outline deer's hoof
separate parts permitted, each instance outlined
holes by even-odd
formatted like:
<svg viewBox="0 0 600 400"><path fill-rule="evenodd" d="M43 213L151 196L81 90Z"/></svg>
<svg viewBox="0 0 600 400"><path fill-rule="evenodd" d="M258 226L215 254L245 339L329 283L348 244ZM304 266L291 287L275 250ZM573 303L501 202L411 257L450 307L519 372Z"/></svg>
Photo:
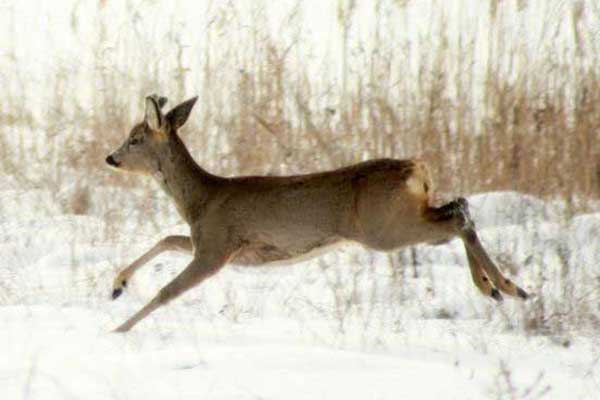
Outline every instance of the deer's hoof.
<svg viewBox="0 0 600 400"><path fill-rule="evenodd" d="M522 289L517 287L517 296L524 300L527 300L529 298L529 294Z"/></svg>
<svg viewBox="0 0 600 400"><path fill-rule="evenodd" d="M494 288L493 288L490 295L493 299L499 302L502 302L503 300L503 298L501 294L498 289Z"/></svg>
<svg viewBox="0 0 600 400"><path fill-rule="evenodd" d="M113 301L114 300L116 299L123 293L123 289L121 288L116 288L115 290L114 288L111 296Z"/></svg>
<svg viewBox="0 0 600 400"><path fill-rule="evenodd" d="M123 292L125 290L123 289L127 287L127 280L123 279L117 279L114 284L113 287L113 291L111 296L113 300L117 299Z"/></svg>

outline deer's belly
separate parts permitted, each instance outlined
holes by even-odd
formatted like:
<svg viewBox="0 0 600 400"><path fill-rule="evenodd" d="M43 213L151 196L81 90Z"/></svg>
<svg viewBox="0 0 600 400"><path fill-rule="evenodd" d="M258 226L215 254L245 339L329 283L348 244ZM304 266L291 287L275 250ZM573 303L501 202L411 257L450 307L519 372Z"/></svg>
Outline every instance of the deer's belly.
<svg viewBox="0 0 600 400"><path fill-rule="evenodd" d="M336 238L321 241L309 244L300 248L285 248L263 243L254 243L247 246L238 253L231 262L236 265L251 266L258 266L262 265L275 266L280 266L289 265L308 260L317 257L334 249L345 243L341 240Z"/></svg>

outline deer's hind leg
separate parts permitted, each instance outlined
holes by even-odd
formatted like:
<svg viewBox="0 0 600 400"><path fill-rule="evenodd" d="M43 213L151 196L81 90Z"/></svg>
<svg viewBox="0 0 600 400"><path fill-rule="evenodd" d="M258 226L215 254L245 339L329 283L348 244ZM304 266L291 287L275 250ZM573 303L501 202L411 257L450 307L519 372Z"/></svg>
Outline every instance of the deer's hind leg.
<svg viewBox="0 0 600 400"><path fill-rule="evenodd" d="M457 210L460 210L462 200L458 199L439 207L432 207L428 206L424 209L423 216L428 222L436 225L445 230L456 232L457 227L460 228L463 224L461 220L462 216ZM496 287L492 283L486 274L479 260L475 257L466 244L464 244L469 267L471 273L472 281L482 294L493 298L498 301L502 301L502 296Z"/></svg>
<svg viewBox="0 0 600 400"><path fill-rule="evenodd" d="M164 252L169 251L178 251L191 254L194 251L190 236L180 236L174 235L165 237L149 250L120 272L115 279L113 283L112 300L118 298L123 292L132 276L137 270L145 264Z"/></svg>
<svg viewBox="0 0 600 400"><path fill-rule="evenodd" d="M528 299L528 294L509 279L504 276L486 252L478 237L474 224L469 214L467 201L463 198L459 198L439 208L429 207L426 209L424 214L427 219L433 222L451 223L457 234L463 241L474 283L483 293L497 300L501 300L501 297L497 289L508 295L524 299Z"/></svg>

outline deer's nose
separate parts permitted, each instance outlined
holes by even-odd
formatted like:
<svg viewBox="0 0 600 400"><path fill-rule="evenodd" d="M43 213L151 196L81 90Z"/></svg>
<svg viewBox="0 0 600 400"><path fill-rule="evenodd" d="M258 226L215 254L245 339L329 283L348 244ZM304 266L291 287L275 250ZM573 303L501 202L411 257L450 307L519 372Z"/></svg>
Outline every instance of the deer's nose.
<svg viewBox="0 0 600 400"><path fill-rule="evenodd" d="M119 166L119 163L114 159L112 155L109 155L106 159L106 163L112 166L117 167Z"/></svg>

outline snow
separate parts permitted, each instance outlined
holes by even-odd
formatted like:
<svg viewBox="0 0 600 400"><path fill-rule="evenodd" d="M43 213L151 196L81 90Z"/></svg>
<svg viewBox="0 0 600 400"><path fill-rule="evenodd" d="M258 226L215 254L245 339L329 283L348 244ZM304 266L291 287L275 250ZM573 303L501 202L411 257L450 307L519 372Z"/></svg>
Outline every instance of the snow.
<svg viewBox="0 0 600 400"><path fill-rule="evenodd" d="M126 295L114 302L108 298L115 272L147 249L165 233L185 232L185 225L168 225L164 231L131 223L116 232L97 205L85 216L64 214L59 199L46 191L0 190L0 257L2 261L0 307L0 398L48 399L59 398L116 399L176 398L181 399L290 399L507 398L595 398L600 385L600 344L593 326L584 324L540 335L526 328L537 300L526 303L510 300L498 305L479 295L470 280L465 258L458 240L441 246L417 246L418 277L412 277L412 266L407 265L399 278L394 276L389 257L350 246L297 266L265 269L230 267L170 305L155 312L126 335L110 331L149 300L189 259L174 253L158 257L135 276ZM543 200L513 192L477 194L469 198L484 243L495 259L507 254L517 269L515 279L529 290L550 297L545 307L573 306L570 301L562 301L561 272L577 287L590 314L598 318L598 298L600 212L565 219ZM564 273L557 253L566 248L569 270ZM540 264L546 277L539 288ZM115 189L105 189L110 198ZM136 230L137 240L128 235Z"/></svg>
<svg viewBox="0 0 600 400"><path fill-rule="evenodd" d="M302 343L285 335L285 329L274 332L268 328L279 325L268 321L229 328L212 327L192 318L184 329L168 320L152 330L139 330L126 335L109 334L104 331L109 319L89 309L42 306L28 307L6 307L2 313L5 324L23 329L17 335L14 329L2 332L2 343L13 343L3 349L3 359L0 363L3 379L2 398L47 398L200 398L280 398L303 399L326 398L446 398L477 399L493 393L499 385L496 371L501 361L511 366L515 387L528 387L543 372L544 384L551 386L553 398L593 398L595 383L585 375L595 373L589 346L585 341L567 350L546 341L490 332L462 332L463 328L453 323L436 321L415 324L408 333L422 337L410 346L400 345L391 349L366 352L336 349Z"/></svg>

